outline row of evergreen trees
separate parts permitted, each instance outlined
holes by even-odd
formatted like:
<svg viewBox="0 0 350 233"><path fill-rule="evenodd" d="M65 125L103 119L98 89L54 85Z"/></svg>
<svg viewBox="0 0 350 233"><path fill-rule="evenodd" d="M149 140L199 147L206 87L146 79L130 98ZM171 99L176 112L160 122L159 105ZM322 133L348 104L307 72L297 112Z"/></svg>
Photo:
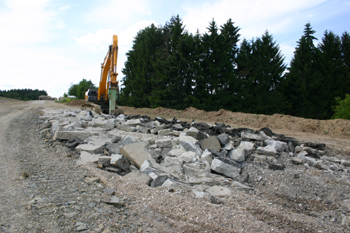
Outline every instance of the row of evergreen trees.
<svg viewBox="0 0 350 233"><path fill-rule="evenodd" d="M40 95L47 95L47 93L45 90L41 90L35 89L36 90L28 89L12 89L10 90L0 90L0 96L8 98L11 98L21 100L38 100Z"/></svg>
<svg viewBox="0 0 350 233"><path fill-rule="evenodd" d="M332 106L336 104L335 97L344 98L346 93L350 91L350 35L346 32L340 37L329 31L325 32L322 40L316 48L314 44L314 32L309 22L305 27L304 34L299 41L289 68L284 64L284 57L271 34L267 30L261 37L251 40L243 39L239 46L240 38L239 29L230 19L223 25L218 27L214 20L209 25L207 33L193 35L187 32L182 21L179 16L174 16L163 27L157 27L153 24L138 32L135 38L132 50L127 53L127 60L123 71L124 75L120 101L122 105L138 107L163 107L177 109L184 109L190 106L209 111L223 109L248 113L269 114L279 113L311 118L325 119L332 117Z"/></svg>

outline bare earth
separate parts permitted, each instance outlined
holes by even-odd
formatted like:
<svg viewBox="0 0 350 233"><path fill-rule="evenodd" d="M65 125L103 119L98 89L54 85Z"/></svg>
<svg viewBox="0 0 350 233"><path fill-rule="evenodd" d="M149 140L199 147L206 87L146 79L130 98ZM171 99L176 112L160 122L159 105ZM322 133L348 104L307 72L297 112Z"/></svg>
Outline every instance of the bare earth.
<svg viewBox="0 0 350 233"><path fill-rule="evenodd" d="M57 104L52 101L35 101L23 102L0 97L0 167L2 176L0 178L0 232L159 232L350 232L349 210L339 203L350 198L350 185L348 177L332 178L314 169L314 178L301 166L285 171L266 171L263 177L272 177L259 183L251 190L234 189L232 196L222 200L221 204L215 204L207 199L194 199L190 191L184 190L169 190L163 187L153 188L137 183L115 174L97 168L91 164L81 167L75 165L76 155L58 142L43 139L40 134L40 121L38 117L42 108L55 109L79 109L75 106ZM124 107L126 115L147 115L152 118L158 116L170 119L174 117L183 121L202 121L213 124L217 122L236 127L243 127L255 129L269 127L273 132L309 141L326 143L327 147L332 148L344 158L350 160L350 120L314 120L276 114L272 116L238 113L222 110L215 112L208 112L191 108L181 111L161 108L153 109ZM109 191L105 189L113 189L116 195L125 201L125 207L114 207L103 202L103 198ZM289 185L302 192L306 188L315 190L300 197L289 192Z"/></svg>

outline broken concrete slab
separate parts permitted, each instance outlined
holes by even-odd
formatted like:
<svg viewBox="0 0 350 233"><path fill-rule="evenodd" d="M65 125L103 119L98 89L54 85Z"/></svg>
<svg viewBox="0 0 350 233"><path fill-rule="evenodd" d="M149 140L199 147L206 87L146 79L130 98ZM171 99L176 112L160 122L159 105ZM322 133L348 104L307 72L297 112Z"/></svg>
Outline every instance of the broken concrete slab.
<svg viewBox="0 0 350 233"><path fill-rule="evenodd" d="M78 139L83 140L87 139L90 135L90 133L83 131L64 131L58 130L57 133L57 135L55 139L59 140L63 140Z"/></svg>
<svg viewBox="0 0 350 233"><path fill-rule="evenodd" d="M158 176L154 179L151 181L150 186L153 187L158 187L163 185L163 183L169 178L165 175L160 175Z"/></svg>
<svg viewBox="0 0 350 233"><path fill-rule="evenodd" d="M112 153L110 162L111 166L113 166L119 168L126 172L129 171L130 163L129 159L120 154L113 154Z"/></svg>
<svg viewBox="0 0 350 233"><path fill-rule="evenodd" d="M141 119L129 119L131 120L127 120L124 124L128 125L129 126L134 126L135 127L139 125L140 126L142 126L142 124L140 120Z"/></svg>
<svg viewBox="0 0 350 233"><path fill-rule="evenodd" d="M104 167L108 167L110 165L111 157L109 156L100 156L98 159L98 164L103 166Z"/></svg>
<svg viewBox="0 0 350 233"><path fill-rule="evenodd" d="M115 125L117 129L122 131L129 132L135 132L136 130L136 128L135 127L131 127L129 126L117 123L115 124L117 125Z"/></svg>
<svg viewBox="0 0 350 233"><path fill-rule="evenodd" d="M184 174L183 171L182 163L177 158L168 156L164 158L164 159L161 163L161 170L165 171L166 172L179 179L182 179Z"/></svg>
<svg viewBox="0 0 350 233"><path fill-rule="evenodd" d="M76 163L78 165L83 165L89 162L96 163L98 162L99 155L89 153L85 151L82 151L79 158Z"/></svg>
<svg viewBox="0 0 350 233"><path fill-rule="evenodd" d="M194 142L194 143L198 141L198 140L190 136L186 136L180 135L179 137L179 141L187 141Z"/></svg>
<svg viewBox="0 0 350 233"><path fill-rule="evenodd" d="M136 129L137 131L142 133L147 134L149 130L148 128L138 125L137 124Z"/></svg>
<svg viewBox="0 0 350 233"><path fill-rule="evenodd" d="M171 134L171 130L169 129L162 129L164 130L159 130L158 133L158 135L163 136L167 136Z"/></svg>
<svg viewBox="0 0 350 233"><path fill-rule="evenodd" d="M200 156L202 153L202 149L197 145L193 142L189 141L182 141L181 138L179 142L181 146L184 146L182 147L186 149L184 150L195 152L196 154L196 155Z"/></svg>
<svg viewBox="0 0 350 233"><path fill-rule="evenodd" d="M142 142L137 142L129 144L128 144L120 148L120 153L124 156L128 158L134 163L136 167L140 168L143 163L147 160L152 161L154 161L152 157L148 151L146 149L146 144Z"/></svg>
<svg viewBox="0 0 350 233"><path fill-rule="evenodd" d="M202 161L207 161L210 165L213 159L213 157L212 152L211 152L207 149L205 149L201 155L200 157Z"/></svg>
<svg viewBox="0 0 350 233"><path fill-rule="evenodd" d="M240 162L244 162L245 160L246 150L244 148L240 147L236 148L238 149L232 150L227 154L227 156L235 161Z"/></svg>
<svg viewBox="0 0 350 233"><path fill-rule="evenodd" d="M239 177L241 169L238 167L231 164L226 163L216 158L212 161L211 165L211 169L216 172L222 174L231 178L236 179Z"/></svg>
<svg viewBox="0 0 350 233"><path fill-rule="evenodd" d="M176 158L181 162L179 163L183 164L193 162L194 162L198 159L196 158L197 154L195 152L191 151L186 151L186 152Z"/></svg>
<svg viewBox="0 0 350 233"><path fill-rule="evenodd" d="M137 170L129 173L124 176L123 177L132 181L132 182L139 183L147 185L149 185L152 180L152 178L147 175L148 174L143 173L138 170Z"/></svg>
<svg viewBox="0 0 350 233"><path fill-rule="evenodd" d="M176 142L175 144L174 141L172 139L168 138L161 138L163 139L159 139L155 141L155 143L158 147L163 148L174 148L172 147L176 146Z"/></svg>
<svg viewBox="0 0 350 233"><path fill-rule="evenodd" d="M101 153L100 154L104 152L104 146L102 145L85 144L84 144L81 144L77 146L76 149L79 152L85 151L93 154L97 154Z"/></svg>
<svg viewBox="0 0 350 233"><path fill-rule="evenodd" d="M179 145L178 145L174 147L172 147L174 148L167 153L168 156L177 157L181 155L186 152L186 150L183 146Z"/></svg>
<svg viewBox="0 0 350 233"><path fill-rule="evenodd" d="M229 141L229 135L225 134L227 133L222 133L224 134L217 135L217 138L222 146L226 145Z"/></svg>
<svg viewBox="0 0 350 233"><path fill-rule="evenodd" d="M243 148L248 151L253 150L255 145L254 143L246 141L241 141L239 145L240 148Z"/></svg>
<svg viewBox="0 0 350 233"><path fill-rule="evenodd" d="M258 141L262 141L266 139L269 139L265 136L266 137L262 136L264 135L251 133L244 131L241 132L241 137L245 139L249 139Z"/></svg>
<svg viewBox="0 0 350 233"><path fill-rule="evenodd" d="M212 136L210 137L205 139L200 143L201 147L203 150L208 149L211 151L214 151L219 152L221 148L220 142L219 141L217 137L216 136Z"/></svg>
<svg viewBox="0 0 350 233"><path fill-rule="evenodd" d="M213 187L209 187L206 191L207 192L212 196L219 197L227 197L232 195L232 190L229 188L222 186L211 186Z"/></svg>

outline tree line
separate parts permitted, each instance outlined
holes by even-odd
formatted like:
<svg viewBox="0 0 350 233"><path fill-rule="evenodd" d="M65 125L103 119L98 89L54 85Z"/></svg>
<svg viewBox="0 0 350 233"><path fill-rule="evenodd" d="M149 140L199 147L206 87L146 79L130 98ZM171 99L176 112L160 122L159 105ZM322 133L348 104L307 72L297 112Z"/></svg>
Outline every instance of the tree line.
<svg viewBox="0 0 350 233"><path fill-rule="evenodd" d="M333 106L337 103L336 98L344 99L346 94L350 89L350 36L348 32L344 32L341 37L330 31L325 31L323 37L317 46L314 45L315 33L309 22L305 26L304 33L299 40L289 67L285 64L283 55L278 45L271 34L267 31L260 37L250 40L244 39L240 41L239 27L230 19L219 27L213 19L207 28L207 32L202 35L198 32L194 35L186 31L184 24L178 15L173 17L163 26L157 27L153 24L138 32L134 39L132 49L128 52L125 67L122 71L124 75L121 93L120 104L137 107L163 107L175 109L184 109L191 106L200 109L210 111L222 109L240 112L263 114L269 114L280 113L309 118L328 119L333 115Z"/></svg>
<svg viewBox="0 0 350 233"><path fill-rule="evenodd" d="M13 89L9 90L0 90L0 96L8 98L10 98L27 101L28 100L38 100L40 95L47 95L47 93L45 90L41 90L35 89L36 90L28 89Z"/></svg>

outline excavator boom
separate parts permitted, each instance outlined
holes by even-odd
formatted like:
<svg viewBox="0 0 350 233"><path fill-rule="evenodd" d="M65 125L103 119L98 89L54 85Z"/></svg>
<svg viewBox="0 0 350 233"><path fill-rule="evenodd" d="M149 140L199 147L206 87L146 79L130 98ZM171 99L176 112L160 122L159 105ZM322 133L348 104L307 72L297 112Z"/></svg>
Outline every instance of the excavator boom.
<svg viewBox="0 0 350 233"><path fill-rule="evenodd" d="M117 107L116 104L119 94L119 87L117 79L117 66L118 44L118 35L113 35L112 43L109 47L107 54L104 59L103 63L101 65L101 75L98 89L89 89L85 97L85 101L90 101L101 106L103 112L107 112L107 108L109 114L117 114L123 112L120 107Z"/></svg>

